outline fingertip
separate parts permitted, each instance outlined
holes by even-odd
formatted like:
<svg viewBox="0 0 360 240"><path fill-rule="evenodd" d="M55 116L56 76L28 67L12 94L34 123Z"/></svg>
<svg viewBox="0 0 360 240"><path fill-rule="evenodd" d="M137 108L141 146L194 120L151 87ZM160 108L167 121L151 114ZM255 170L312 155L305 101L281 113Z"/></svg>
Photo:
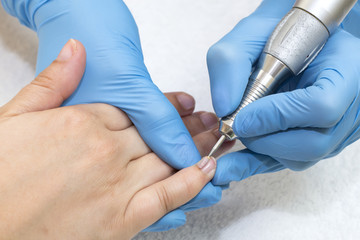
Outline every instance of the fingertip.
<svg viewBox="0 0 360 240"><path fill-rule="evenodd" d="M231 96L228 95L230 94L226 94L226 89L220 89L216 86L212 88L216 88L218 89L213 89L211 90L212 94L212 102L214 110L216 114L220 119L229 115L236 109L235 104L232 103Z"/></svg>
<svg viewBox="0 0 360 240"><path fill-rule="evenodd" d="M197 164L198 169L200 169L202 173L204 173L209 181L211 179L214 177L216 169L216 159L212 157L207 157L209 156L202 158Z"/></svg>
<svg viewBox="0 0 360 240"><path fill-rule="evenodd" d="M152 148L154 152L156 152L159 157L174 168L180 170L178 169L183 169L191 166L195 164L201 157L196 146L193 141L191 135L186 132L182 132L179 134L172 132L175 128L173 126L170 131L171 135L165 136L168 138L173 135L173 138L166 141L163 140L158 142L166 143L172 146L164 150L164 145L158 144L155 147L157 148ZM154 135L149 135L149 141L154 141Z"/></svg>
<svg viewBox="0 0 360 240"><path fill-rule="evenodd" d="M246 150L242 150L244 151L234 152L226 155L219 159L218 164L218 169L212 181L213 184L218 186L230 184L233 181L240 181L249 177L251 171L252 163L246 153L245 154Z"/></svg>
<svg viewBox="0 0 360 240"><path fill-rule="evenodd" d="M286 103L290 100L289 93L280 93L263 97L251 103L245 107L238 113L236 117L233 125L233 129L236 135L240 138L247 138L256 137L268 134L273 132L285 130L289 128L289 108L292 112L296 112L296 107L290 108L291 105Z"/></svg>
<svg viewBox="0 0 360 240"><path fill-rule="evenodd" d="M235 133L237 137L242 138L252 137L254 133L254 130L258 130L258 128L254 128L255 124L254 122L257 120L252 111L251 106L247 106L239 112L235 119L233 126L234 133Z"/></svg>
<svg viewBox="0 0 360 240"><path fill-rule="evenodd" d="M178 207L197 197L203 188L208 185L208 184L215 174L216 168L216 160L211 157L204 157L195 165L184 169L179 172L173 176L172 181L173 186L177 185L177 187L173 188L175 196L177 196L175 200L175 206ZM218 193L214 194L218 196ZM178 203L182 202L182 204ZM167 183L170 184L170 182Z"/></svg>
<svg viewBox="0 0 360 240"><path fill-rule="evenodd" d="M85 70L86 62L86 51L85 46L78 40L72 39L69 41L73 41L76 45L76 52L73 57L72 62L73 67L76 71L77 68L79 70L79 74L83 75Z"/></svg>
<svg viewBox="0 0 360 240"><path fill-rule="evenodd" d="M176 97L183 111L184 110L186 112L192 113L195 107L195 101L194 97L184 92L180 92L176 94Z"/></svg>
<svg viewBox="0 0 360 240"><path fill-rule="evenodd" d="M218 164L218 169L211 182L215 185L218 186L220 186L228 184L232 181L234 181L233 177L230 176L231 172L231 169L229 169L229 159L231 154L227 154L219 159Z"/></svg>
<svg viewBox="0 0 360 240"><path fill-rule="evenodd" d="M206 112L199 114L199 117L203 125L206 130L210 130L216 128L218 128L219 121L217 117L214 113Z"/></svg>
<svg viewBox="0 0 360 240"><path fill-rule="evenodd" d="M76 43L77 51L80 53L78 54L82 54L86 53L85 48L81 41L74 39L70 39L72 40Z"/></svg>
<svg viewBox="0 0 360 240"><path fill-rule="evenodd" d="M26 112L39 111L50 109L58 107L74 92L80 81L84 73L86 61L85 50L83 46L80 42L70 39L63 47L55 60L45 69L28 85L21 90L7 106L8 110L5 110L5 114L12 115L18 115Z"/></svg>
<svg viewBox="0 0 360 240"><path fill-rule="evenodd" d="M283 165L271 157L264 155L255 153L247 149L238 152L234 152L226 155L219 159L218 164L217 171L212 181L213 184L219 186L228 184L234 181L241 181L247 178L255 175L264 173L275 172L283 169Z"/></svg>
<svg viewBox="0 0 360 240"><path fill-rule="evenodd" d="M62 86L60 90L63 94L64 99L68 98L75 90L80 82L85 71L86 63L86 51L84 45L79 41L74 39L70 39L64 46L60 52L57 58L53 63L50 70L50 68L43 71L54 71L61 76L61 81L64 83L59 86ZM39 76L40 76L44 73L40 73Z"/></svg>
<svg viewBox="0 0 360 240"><path fill-rule="evenodd" d="M79 41L74 39L70 39L63 47L57 57L55 61L60 62L66 63L72 61L70 62L76 61L79 59L83 61L86 56L86 53L84 45Z"/></svg>
<svg viewBox="0 0 360 240"><path fill-rule="evenodd" d="M84 45L78 40L73 40L76 42L77 46L77 57L79 57L79 58L81 62L79 63L84 64L86 63L86 58L87 54L86 53L86 49Z"/></svg>
<svg viewBox="0 0 360 240"><path fill-rule="evenodd" d="M166 93L163 93L173 106L174 106L181 117L185 117L192 114L195 108L195 101L194 97L187 93L183 92L170 92Z"/></svg>
<svg viewBox="0 0 360 240"><path fill-rule="evenodd" d="M147 99L140 99L141 111L136 108L132 110L133 106L127 106L127 109L124 109L137 128L140 134L144 140L155 153L164 161L176 169L182 169L194 165L201 157L188 130L176 109L161 91L150 81L146 81L142 87L142 89L146 89L147 93L151 95L151 98Z"/></svg>
<svg viewBox="0 0 360 240"><path fill-rule="evenodd" d="M58 56L56 59L56 61L61 62L68 62L73 57L77 54L77 43L75 40L71 39L63 46L63 47L58 55Z"/></svg>

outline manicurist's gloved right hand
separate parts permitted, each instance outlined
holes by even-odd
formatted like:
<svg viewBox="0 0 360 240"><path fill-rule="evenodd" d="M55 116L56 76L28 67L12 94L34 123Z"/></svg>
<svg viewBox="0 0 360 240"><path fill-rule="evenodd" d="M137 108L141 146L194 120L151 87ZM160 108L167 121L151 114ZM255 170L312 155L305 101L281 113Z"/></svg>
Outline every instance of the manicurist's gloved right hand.
<svg viewBox="0 0 360 240"><path fill-rule="evenodd" d="M36 0L2 0L3 5L8 12L16 17L24 24L37 32L39 39L39 48L37 68L37 74L45 69L57 55L63 45L71 38L75 38L83 43L87 51L87 65L84 76L76 92L63 105L71 105L87 103L106 103L117 107L126 112L136 126L141 136L152 150L162 159L172 166L178 169L184 168L192 165L199 161L201 157L176 110L153 83L144 64L137 26L131 14L122 0L108 0L104 1L92 0L54 0L50 1ZM186 218L184 212L203 207L207 207L219 201L221 194L221 188L208 184L199 195L188 204L172 212L147 230L152 231L167 230L184 224ZM183 108L191 111L194 104L193 99L180 98Z"/></svg>
<svg viewBox="0 0 360 240"><path fill-rule="evenodd" d="M323 159L331 157L337 154L360 137L359 97L360 93L360 40L344 30L339 28L329 39L323 50L303 74L288 81L281 86L277 93L263 98L245 107L238 115L234 124L234 131L248 149L238 152L229 154L220 159L218 163L219 169L216 174L214 184L225 184L235 180L240 180L255 174L277 171L286 168L297 170L303 170ZM271 33L282 18L291 8L295 1L283 0L264 0L259 8L250 16L243 20L227 35L209 50L208 61L214 109L219 117L223 117L233 112L240 103L253 67L261 53Z"/></svg>

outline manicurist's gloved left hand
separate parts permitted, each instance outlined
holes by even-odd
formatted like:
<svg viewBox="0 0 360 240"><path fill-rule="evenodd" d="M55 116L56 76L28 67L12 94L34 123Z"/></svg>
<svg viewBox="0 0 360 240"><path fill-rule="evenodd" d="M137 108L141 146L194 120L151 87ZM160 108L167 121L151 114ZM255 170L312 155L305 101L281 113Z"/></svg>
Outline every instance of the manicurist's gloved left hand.
<svg viewBox="0 0 360 240"><path fill-rule="evenodd" d="M84 76L76 92L63 105L72 105L86 103L106 103L117 107L126 112L149 147L162 159L172 166L178 169L184 168L192 165L199 161L201 157L176 110L153 83L144 64L137 26L131 14L122 0L108 0L104 1L90 0L54 0L50 1L36 0L2 0L3 5L8 12L16 17L24 24L37 32L39 39L39 48L37 68L37 74L46 68L56 56L63 45L71 38L75 38L83 43L87 51L87 65ZM186 219L184 212L203 207L207 207L219 201L221 194L221 188L208 184L199 195L188 204L179 209L172 212L147 230L152 231L166 230L183 225ZM193 107L193 100L188 98L179 99L185 109Z"/></svg>
<svg viewBox="0 0 360 240"><path fill-rule="evenodd" d="M216 172L214 184L225 184L235 180L240 180L255 174L277 171L286 168L297 170L303 170L323 159L331 157L337 154L360 137L360 119L359 115L360 93L360 40L343 29L339 28L330 38L321 53L302 75L291 79L282 86L276 94L265 97L245 107L238 115L234 124L234 130L248 149L227 155L220 159L218 163L220 171ZM234 112L241 100L254 64L261 53L270 35L283 16L290 10L295 1L283 0L265 0L253 14L240 22L231 32L209 50L208 61L214 107L219 118Z"/></svg>

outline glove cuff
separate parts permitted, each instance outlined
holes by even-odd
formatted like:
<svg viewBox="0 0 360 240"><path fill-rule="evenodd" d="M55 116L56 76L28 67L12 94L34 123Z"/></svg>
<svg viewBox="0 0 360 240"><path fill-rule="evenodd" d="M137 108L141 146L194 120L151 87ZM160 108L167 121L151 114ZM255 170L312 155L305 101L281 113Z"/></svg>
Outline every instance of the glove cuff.
<svg viewBox="0 0 360 240"><path fill-rule="evenodd" d="M22 24L36 31L36 26L34 20L34 16L36 12L41 6L47 2L49 1L47 0L1 0L1 2L5 10L11 15L17 18L20 22Z"/></svg>

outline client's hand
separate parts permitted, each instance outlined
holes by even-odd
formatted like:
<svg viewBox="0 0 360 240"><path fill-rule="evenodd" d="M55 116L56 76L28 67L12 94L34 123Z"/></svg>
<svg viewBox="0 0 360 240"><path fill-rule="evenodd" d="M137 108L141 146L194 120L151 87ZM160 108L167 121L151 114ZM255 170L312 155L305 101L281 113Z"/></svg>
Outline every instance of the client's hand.
<svg viewBox="0 0 360 240"><path fill-rule="evenodd" d="M92 103L105 103L117 107L126 112L149 147L163 160L178 170L193 165L201 159L200 155L189 133L182 122L176 110L152 81L149 73L145 65L137 26L132 15L123 0L90 1L84 0L1 0L4 7L9 13L16 17L24 24L37 32L39 39L39 48L37 62L37 74L45 69L55 58L62 47L69 38L76 38L83 42L87 50L87 67L80 85L76 91L64 102L65 106ZM186 220L185 212L210 206L218 202L221 197L221 187L209 183L193 201L167 215L145 231L163 231L178 227L184 224Z"/></svg>
<svg viewBox="0 0 360 240"><path fill-rule="evenodd" d="M148 148L126 115L115 107L103 104L81 105L59 108L62 103L76 88L83 74L85 66L85 50L79 42L71 40L64 48L56 61L18 94L14 99L0 109L0 237L7 239L127 239L156 221L169 212L184 204L196 196L215 173L216 164L213 159L205 158L196 165L177 172L162 161ZM210 142L212 133L202 124L199 130L194 123L201 118L191 112L180 111L182 115L190 115L183 120L191 128L191 132L200 139L208 138ZM209 147L198 143L201 152ZM169 94L169 100L174 98L179 94ZM181 110L178 101L173 101L176 107Z"/></svg>

